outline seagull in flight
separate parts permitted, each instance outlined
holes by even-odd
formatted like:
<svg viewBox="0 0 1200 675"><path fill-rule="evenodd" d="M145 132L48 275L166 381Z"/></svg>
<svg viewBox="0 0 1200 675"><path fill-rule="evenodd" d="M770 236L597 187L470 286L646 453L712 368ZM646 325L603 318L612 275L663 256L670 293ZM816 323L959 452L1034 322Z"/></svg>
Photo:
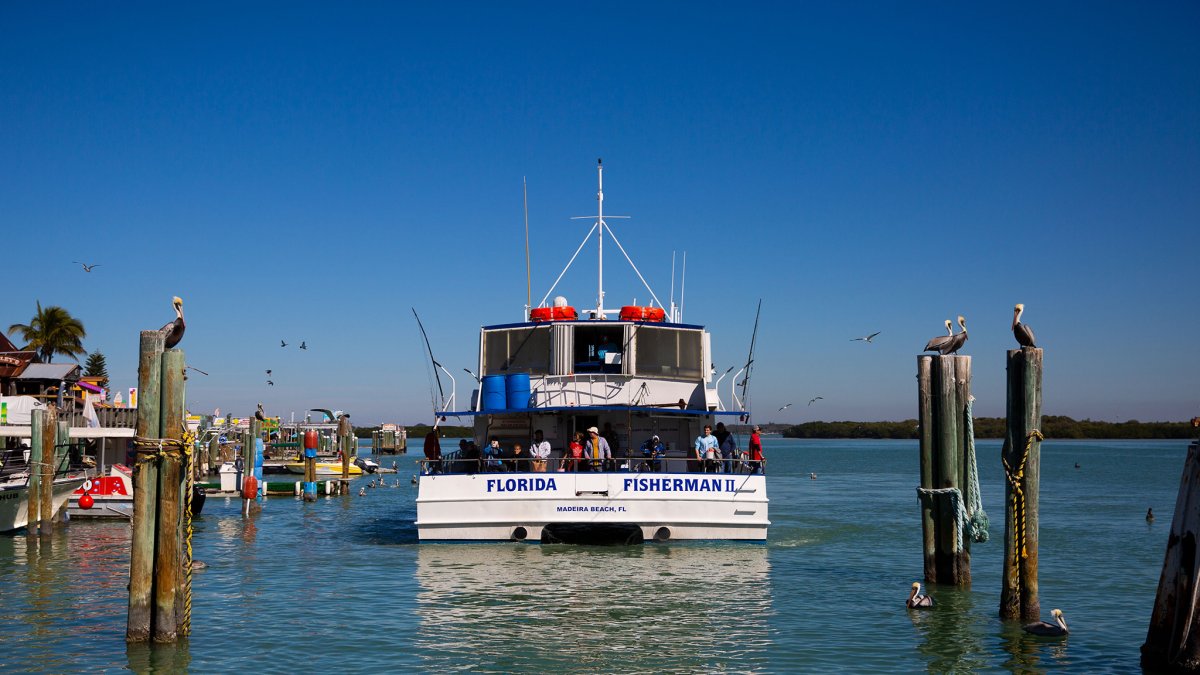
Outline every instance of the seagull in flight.
<svg viewBox="0 0 1200 675"><path fill-rule="evenodd" d="M778 409L778 411L782 411L792 406L792 403L788 403L790 404L787 404Z"/></svg>
<svg viewBox="0 0 1200 675"><path fill-rule="evenodd" d="M91 264L91 265L78 261L72 261L76 264L80 264L85 272L90 273L94 267L100 266L100 264Z"/></svg>
<svg viewBox="0 0 1200 675"><path fill-rule="evenodd" d="M850 341L864 341L868 343L872 343L874 338L882 332L880 331L871 334L863 337L859 337L851 339Z"/></svg>
<svg viewBox="0 0 1200 675"><path fill-rule="evenodd" d="M823 396L817 396L809 400L808 405L811 406L815 401L819 400L823 400Z"/></svg>
<svg viewBox="0 0 1200 675"><path fill-rule="evenodd" d="M302 350L307 350L307 347L305 341L302 341L299 347Z"/></svg>
<svg viewBox="0 0 1200 675"><path fill-rule="evenodd" d="M285 341L281 340L281 348L287 346L287 344Z"/></svg>

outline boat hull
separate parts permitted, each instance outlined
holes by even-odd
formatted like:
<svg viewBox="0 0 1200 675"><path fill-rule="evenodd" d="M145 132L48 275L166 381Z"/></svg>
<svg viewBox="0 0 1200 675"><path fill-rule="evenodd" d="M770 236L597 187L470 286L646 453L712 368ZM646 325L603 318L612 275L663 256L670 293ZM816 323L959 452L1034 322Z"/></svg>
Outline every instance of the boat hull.
<svg viewBox="0 0 1200 675"><path fill-rule="evenodd" d="M684 473L484 473L469 475L422 475L417 498L417 526L420 540L536 541L557 542L562 531L592 531L607 535L616 527L637 528L643 540L765 540L769 524L765 477L761 475Z"/></svg>
<svg viewBox="0 0 1200 675"><path fill-rule="evenodd" d="M318 479L327 478L340 478L342 475L342 462L318 462L316 465L316 476ZM295 463L289 463L285 465L289 473L299 475L303 475L305 471L304 463L299 462ZM354 476L360 476L363 472L361 467L351 464L349 468L349 475Z"/></svg>
<svg viewBox="0 0 1200 675"><path fill-rule="evenodd" d="M13 531L25 527L28 523L28 485L16 486L0 488L0 533ZM86 476L79 475L59 478L54 481L54 488L52 501L54 514L58 512L66 503L73 492L86 481Z"/></svg>

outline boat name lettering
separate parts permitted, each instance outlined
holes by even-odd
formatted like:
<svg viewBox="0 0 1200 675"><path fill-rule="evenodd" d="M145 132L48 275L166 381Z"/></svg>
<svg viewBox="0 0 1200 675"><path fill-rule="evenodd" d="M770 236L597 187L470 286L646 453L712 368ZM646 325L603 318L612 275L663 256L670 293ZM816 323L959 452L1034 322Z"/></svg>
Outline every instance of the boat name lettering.
<svg viewBox="0 0 1200 675"><path fill-rule="evenodd" d="M701 492L705 491L714 492L736 492L736 479L708 478L626 478L624 482L623 490L631 492Z"/></svg>
<svg viewBox="0 0 1200 675"><path fill-rule="evenodd" d="M506 479L486 479L486 492L506 492L557 491L555 478L508 478Z"/></svg>
<svg viewBox="0 0 1200 675"><path fill-rule="evenodd" d="M586 506L560 505L556 507L556 512L626 512L625 506Z"/></svg>
<svg viewBox="0 0 1200 675"><path fill-rule="evenodd" d="M0 500L8 500L19 499L24 495L15 491L11 491L6 494L4 493L0 493Z"/></svg>

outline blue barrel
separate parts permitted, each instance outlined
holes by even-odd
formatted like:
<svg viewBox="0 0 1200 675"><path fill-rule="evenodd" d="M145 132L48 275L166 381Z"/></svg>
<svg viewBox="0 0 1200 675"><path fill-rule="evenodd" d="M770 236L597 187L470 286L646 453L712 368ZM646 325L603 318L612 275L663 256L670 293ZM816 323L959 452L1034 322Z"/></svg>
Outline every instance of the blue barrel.
<svg viewBox="0 0 1200 675"><path fill-rule="evenodd" d="M526 373L512 373L507 376L506 381L507 397L506 397L508 409L525 409L529 408L530 395L530 376Z"/></svg>
<svg viewBox="0 0 1200 675"><path fill-rule="evenodd" d="M481 389L481 406L482 410L491 411L497 411L505 409L506 398L505 375L487 375L482 378Z"/></svg>

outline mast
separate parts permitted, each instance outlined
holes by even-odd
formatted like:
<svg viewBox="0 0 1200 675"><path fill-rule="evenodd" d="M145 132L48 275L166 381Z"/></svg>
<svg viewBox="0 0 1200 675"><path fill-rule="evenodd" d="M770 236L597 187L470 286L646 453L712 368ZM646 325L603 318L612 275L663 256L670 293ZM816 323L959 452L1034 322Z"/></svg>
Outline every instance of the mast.
<svg viewBox="0 0 1200 675"><path fill-rule="evenodd" d="M603 320L604 316L604 308L603 303L604 299L603 282L603 233L606 226L603 217L603 203L602 158L598 158L598 191L597 195L598 203L598 252L599 257L598 264L598 294L597 317Z"/></svg>

